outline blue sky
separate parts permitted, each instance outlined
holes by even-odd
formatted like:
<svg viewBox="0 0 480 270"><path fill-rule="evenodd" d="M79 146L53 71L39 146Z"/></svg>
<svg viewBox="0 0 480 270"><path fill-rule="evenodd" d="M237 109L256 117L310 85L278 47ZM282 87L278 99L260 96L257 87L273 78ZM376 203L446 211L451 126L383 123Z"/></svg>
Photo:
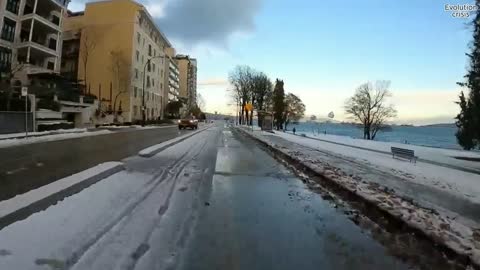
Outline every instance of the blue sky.
<svg viewBox="0 0 480 270"><path fill-rule="evenodd" d="M199 27L198 31L205 31L207 38L211 33L213 38L194 40L168 33L180 53L189 53L198 58L199 91L206 101L206 110L231 113L233 108L227 105L230 101L226 92L228 73L235 65L246 64L269 75L272 80L279 78L284 80L286 91L294 93L304 100L308 113L323 117L333 110L339 120L344 120L342 105L360 83L379 79L392 80L391 90L394 95L391 101L398 109L397 123L428 123L451 122L458 110L455 100L460 90L456 84L465 74L467 60L465 56L472 34L467 24L470 20L455 18L443 9L445 4L464 4L472 1L406 0L326 0L322 1L300 0L248 0L249 8L238 7L238 14L225 8L225 14L216 10L209 15L209 8L202 11L193 27ZM142 1L159 18L158 25L162 29L162 17L168 16L168 6L178 1L188 4L188 0L168 0L164 1ZM201 28L202 22L208 23L212 16L217 20L205 30ZM231 28L215 28L224 21L228 23L237 22ZM220 5L222 1L206 1L207 4ZM240 5L243 1L223 0ZM181 24L182 18L177 18L176 24ZM74 9L81 5L74 1Z"/></svg>

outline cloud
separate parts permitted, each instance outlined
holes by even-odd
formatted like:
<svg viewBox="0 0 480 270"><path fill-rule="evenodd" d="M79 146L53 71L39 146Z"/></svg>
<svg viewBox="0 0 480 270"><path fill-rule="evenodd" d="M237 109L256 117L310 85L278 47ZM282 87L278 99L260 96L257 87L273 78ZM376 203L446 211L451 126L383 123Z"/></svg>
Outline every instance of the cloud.
<svg viewBox="0 0 480 270"><path fill-rule="evenodd" d="M229 83L227 79L221 78L209 78L211 79L206 79L198 82L198 85L201 86L221 86L228 87L229 85Z"/></svg>
<svg viewBox="0 0 480 270"><path fill-rule="evenodd" d="M226 45L230 37L236 34L244 34L254 31L255 27L254 19L260 8L260 4L261 0L168 0L163 11L164 16L156 18L157 23L161 30L165 32L167 36L178 40L185 44L194 45L201 43L213 43L221 47Z"/></svg>
<svg viewBox="0 0 480 270"><path fill-rule="evenodd" d="M169 38L180 42L186 46L191 48L203 43L213 44L220 48L226 48L229 40L235 37L243 37L247 36L255 30L255 17L260 10L262 0L136 0L140 3L145 6L154 19L161 30ZM84 10L85 3L96 1L94 0L73 0L69 5L69 9L76 11Z"/></svg>

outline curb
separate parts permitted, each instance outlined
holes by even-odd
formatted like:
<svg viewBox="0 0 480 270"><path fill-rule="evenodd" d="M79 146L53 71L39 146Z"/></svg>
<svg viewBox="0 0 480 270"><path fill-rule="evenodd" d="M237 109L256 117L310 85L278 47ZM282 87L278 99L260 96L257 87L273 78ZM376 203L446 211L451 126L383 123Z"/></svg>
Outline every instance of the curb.
<svg viewBox="0 0 480 270"><path fill-rule="evenodd" d="M29 134L28 138L37 137L41 137L54 135L69 134L73 134L89 132L90 131L77 131L73 132L60 132L56 133L54 132L42 134L35 134L31 135ZM0 141L6 140L17 139L25 139L25 135L21 135L23 136L19 136L4 138L0 138Z"/></svg>
<svg viewBox="0 0 480 270"><path fill-rule="evenodd" d="M390 209L371 198L362 195L361 193L354 189L336 181L329 176L325 174L294 156L290 155L288 152L280 150L267 142L240 128L235 129L266 146L271 151L283 157L287 162L292 164L296 163L313 174L318 176L344 191L370 205L394 220L399 222L408 228L423 236L430 241L447 251L454 254L467 264L472 265L476 269L480 269L480 255L476 252L469 252L461 248L463 243L451 241L450 242L439 237L429 228L420 223L409 220L400 213L394 209ZM401 201L405 201L402 198L397 196ZM475 246L472 242L470 249Z"/></svg>
<svg viewBox="0 0 480 270"><path fill-rule="evenodd" d="M34 213L46 209L67 197L77 193L86 188L116 173L125 169L124 164L120 162L106 162L73 175L61 179L39 188L17 196L8 200L0 202L0 229L1 229L17 221L25 219Z"/></svg>
<svg viewBox="0 0 480 270"><path fill-rule="evenodd" d="M184 135L161 143L156 145L151 146L140 151L138 154L141 157L148 158L153 156L164 150L189 138L211 127L211 125L207 125L200 129L195 131L196 132L189 133Z"/></svg>

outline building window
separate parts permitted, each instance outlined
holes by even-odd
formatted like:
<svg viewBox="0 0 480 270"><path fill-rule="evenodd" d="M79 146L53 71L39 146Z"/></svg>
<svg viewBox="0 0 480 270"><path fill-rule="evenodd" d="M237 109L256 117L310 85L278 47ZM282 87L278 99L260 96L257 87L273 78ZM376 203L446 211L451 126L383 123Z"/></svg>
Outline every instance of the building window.
<svg viewBox="0 0 480 270"><path fill-rule="evenodd" d="M134 87L134 96L136 99L137 95L137 87Z"/></svg>
<svg viewBox="0 0 480 270"><path fill-rule="evenodd" d="M143 38L143 48L145 45L145 38Z"/></svg>
<svg viewBox="0 0 480 270"><path fill-rule="evenodd" d="M155 85L153 77L152 80L152 85L154 88Z"/></svg>
<svg viewBox="0 0 480 270"><path fill-rule="evenodd" d="M155 63L152 63L152 71L155 72L155 67L156 69Z"/></svg>
<svg viewBox="0 0 480 270"><path fill-rule="evenodd" d="M51 18L52 23L53 23L58 26L60 25L60 21L59 17L58 17L54 15L52 15L52 20Z"/></svg>
<svg viewBox="0 0 480 270"><path fill-rule="evenodd" d="M142 54L142 64L144 64L144 56Z"/></svg>
<svg viewBox="0 0 480 270"><path fill-rule="evenodd" d="M150 87L150 78L151 77L147 76L147 81L146 79L147 85L147 87Z"/></svg>
<svg viewBox="0 0 480 270"><path fill-rule="evenodd" d="M148 48L148 55L151 56L152 56L152 47L149 43Z"/></svg>
<svg viewBox="0 0 480 270"><path fill-rule="evenodd" d="M54 70L54 62L48 61L47 64L47 69L52 70Z"/></svg>
<svg viewBox="0 0 480 270"><path fill-rule="evenodd" d="M139 52L140 51L136 50L136 61L139 62Z"/></svg>
<svg viewBox="0 0 480 270"><path fill-rule="evenodd" d="M56 50L57 43L56 39L52 38L49 39L49 43L48 47L53 50Z"/></svg>
<svg viewBox="0 0 480 270"><path fill-rule="evenodd" d="M0 72L7 71L5 72L10 72L11 67L11 63L12 53L10 49L2 47L0 47Z"/></svg>
<svg viewBox="0 0 480 270"><path fill-rule="evenodd" d="M163 83L160 84L160 88L162 91L163 87Z"/></svg>
<svg viewBox="0 0 480 270"><path fill-rule="evenodd" d="M13 42L14 40L15 32L16 22L12 20L5 17L4 18L4 22L1 35L1 38L5 40Z"/></svg>
<svg viewBox="0 0 480 270"><path fill-rule="evenodd" d="M137 32L137 41L140 45L141 36L140 33Z"/></svg>
<svg viewBox="0 0 480 270"><path fill-rule="evenodd" d="M20 1L18 0L7 0L7 4L6 9L11 12L15 14L18 14L19 5Z"/></svg>
<svg viewBox="0 0 480 270"><path fill-rule="evenodd" d="M137 116L138 107L135 105L133 106L134 116Z"/></svg>

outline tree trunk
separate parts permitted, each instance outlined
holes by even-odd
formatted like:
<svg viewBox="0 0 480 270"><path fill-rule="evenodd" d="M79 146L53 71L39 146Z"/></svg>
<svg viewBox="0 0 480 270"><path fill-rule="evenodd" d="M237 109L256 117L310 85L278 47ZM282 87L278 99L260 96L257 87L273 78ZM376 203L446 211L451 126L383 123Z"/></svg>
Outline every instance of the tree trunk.
<svg viewBox="0 0 480 270"><path fill-rule="evenodd" d="M241 110L240 125L244 124L244 123L243 119L244 121L245 107L245 101L242 101Z"/></svg>
<svg viewBox="0 0 480 270"><path fill-rule="evenodd" d="M245 117L246 115L245 120L245 124L248 125L249 121L249 111L247 110L245 110Z"/></svg>

